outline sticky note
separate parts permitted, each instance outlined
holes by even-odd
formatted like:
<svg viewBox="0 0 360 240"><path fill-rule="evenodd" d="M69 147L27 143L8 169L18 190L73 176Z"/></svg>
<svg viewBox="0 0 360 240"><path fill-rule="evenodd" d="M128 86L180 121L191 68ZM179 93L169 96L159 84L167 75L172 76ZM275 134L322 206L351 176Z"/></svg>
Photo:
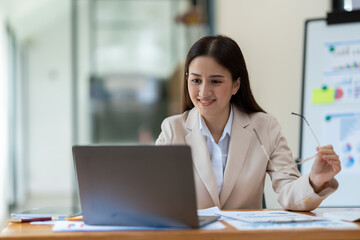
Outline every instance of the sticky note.
<svg viewBox="0 0 360 240"><path fill-rule="evenodd" d="M333 88L321 88L317 89L313 89L312 99L312 103L315 104L332 103L334 102L335 96L335 89Z"/></svg>

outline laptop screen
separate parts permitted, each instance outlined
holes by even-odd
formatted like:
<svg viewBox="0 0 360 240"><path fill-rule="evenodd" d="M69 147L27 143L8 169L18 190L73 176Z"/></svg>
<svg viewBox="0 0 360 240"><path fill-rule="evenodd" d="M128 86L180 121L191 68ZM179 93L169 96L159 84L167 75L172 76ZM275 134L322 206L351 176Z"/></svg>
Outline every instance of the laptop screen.
<svg viewBox="0 0 360 240"><path fill-rule="evenodd" d="M81 206L84 220L86 224L107 225L148 226L198 227L198 223L191 151L189 146L73 146L73 152L76 168L79 190Z"/></svg>

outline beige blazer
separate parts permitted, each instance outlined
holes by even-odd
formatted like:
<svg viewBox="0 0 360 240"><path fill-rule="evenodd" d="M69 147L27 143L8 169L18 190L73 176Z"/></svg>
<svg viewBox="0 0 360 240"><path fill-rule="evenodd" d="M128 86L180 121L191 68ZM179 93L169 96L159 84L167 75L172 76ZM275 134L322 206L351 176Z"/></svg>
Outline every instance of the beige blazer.
<svg viewBox="0 0 360 240"><path fill-rule="evenodd" d="M258 209L262 207L262 197L266 172L270 175L275 192L279 193L278 201L284 209L307 211L315 209L329 195L337 189L339 183L334 179L330 181L327 188L316 194L310 184L308 176L302 176L296 167L278 172L274 172L274 167L279 168L291 164L293 160L291 152L284 137L280 131L280 127L276 119L269 114L261 113L246 114L234 106L234 116L228 153L228 157L224 173L224 179L220 196L218 193L216 181L209 155L205 138L199 128L198 111L194 108L181 114L166 118L161 125L162 131L155 144L165 145L185 144L191 146L194 168L194 175L198 208L202 209L217 206L224 209ZM269 162L260 145L253 130L255 128L271 160Z"/></svg>

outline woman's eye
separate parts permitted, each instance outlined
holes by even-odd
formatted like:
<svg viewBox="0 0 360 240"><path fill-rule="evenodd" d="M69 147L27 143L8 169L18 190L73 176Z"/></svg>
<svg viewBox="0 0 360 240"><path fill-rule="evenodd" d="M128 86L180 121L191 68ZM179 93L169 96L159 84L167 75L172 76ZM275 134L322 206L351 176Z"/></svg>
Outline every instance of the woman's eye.
<svg viewBox="0 0 360 240"><path fill-rule="evenodd" d="M200 83L202 81L198 79L192 79L191 81L194 83Z"/></svg>
<svg viewBox="0 0 360 240"><path fill-rule="evenodd" d="M212 83L216 84L220 84L222 82L218 80L212 80Z"/></svg>

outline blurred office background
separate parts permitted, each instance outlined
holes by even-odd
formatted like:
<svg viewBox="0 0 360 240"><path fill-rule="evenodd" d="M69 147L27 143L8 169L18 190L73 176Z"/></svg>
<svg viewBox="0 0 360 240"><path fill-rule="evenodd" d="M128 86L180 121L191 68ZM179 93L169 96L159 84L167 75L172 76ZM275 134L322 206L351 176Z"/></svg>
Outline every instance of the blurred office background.
<svg viewBox="0 0 360 240"><path fill-rule="evenodd" d="M200 37L211 34L224 34L236 40L242 49L246 59L255 96L264 109L277 117L296 159L299 150L299 122L289 116L290 111L300 112L304 23L306 19L323 17L334 8L352 8L357 1L300 0L149 0L0 0L0 185L0 225L4 223L10 211L41 207L78 205L78 199L71 152L71 146L75 144L125 144L132 143L153 144L160 131L160 124L165 117L180 112L181 83L183 76L183 63L189 48ZM266 184L266 200L268 207L278 207L276 196L271 189L271 184Z"/></svg>

